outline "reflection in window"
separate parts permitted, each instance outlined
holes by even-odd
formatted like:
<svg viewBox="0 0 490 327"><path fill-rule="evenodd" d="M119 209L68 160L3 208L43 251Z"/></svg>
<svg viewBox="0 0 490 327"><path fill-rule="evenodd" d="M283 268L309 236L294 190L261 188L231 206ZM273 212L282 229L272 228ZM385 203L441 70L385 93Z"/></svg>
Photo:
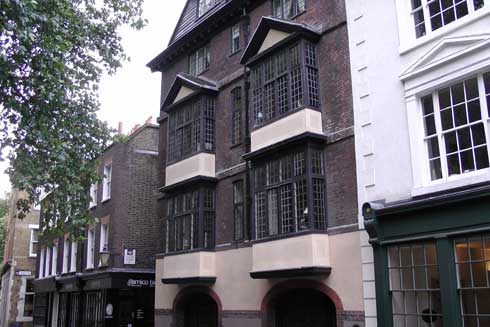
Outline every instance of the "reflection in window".
<svg viewBox="0 0 490 327"><path fill-rule="evenodd" d="M415 244L388 247L390 289L392 293L392 303L394 327L404 327L425 326L442 327L442 318L440 284L440 280L438 268L438 262L435 243L419 243Z"/></svg>
<svg viewBox="0 0 490 327"><path fill-rule="evenodd" d="M458 277L458 285L464 326L471 327L490 326L490 235L485 235L459 239L455 241L456 262Z"/></svg>
<svg viewBox="0 0 490 327"><path fill-rule="evenodd" d="M273 0L273 11L274 17L286 19L289 19L297 15L305 10L305 0Z"/></svg>

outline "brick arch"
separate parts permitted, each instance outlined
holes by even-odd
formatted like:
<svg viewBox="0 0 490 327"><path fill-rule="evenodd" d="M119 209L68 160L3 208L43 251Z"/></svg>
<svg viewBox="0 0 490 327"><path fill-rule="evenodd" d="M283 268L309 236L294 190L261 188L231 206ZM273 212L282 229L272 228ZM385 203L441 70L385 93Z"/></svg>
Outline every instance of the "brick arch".
<svg viewBox="0 0 490 327"><path fill-rule="evenodd" d="M264 316L266 315L270 305L274 299L282 294L295 289L311 289L316 290L322 293L328 297L332 301L335 306L337 312L341 312L344 311L342 302L340 298L336 292L331 288L324 284L317 281L305 279L299 279L297 280L290 280L283 282L279 283L272 287L269 291L264 297L261 304L261 311Z"/></svg>
<svg viewBox="0 0 490 327"><path fill-rule="evenodd" d="M173 302L173 306L174 322L173 326L176 326L176 313L177 315L179 305L183 303L190 297L194 294L199 294L197 293L208 295L216 303L217 309L217 315L218 327L222 327L222 303L218 295L211 289L207 287L203 286L188 286L179 291L175 297Z"/></svg>

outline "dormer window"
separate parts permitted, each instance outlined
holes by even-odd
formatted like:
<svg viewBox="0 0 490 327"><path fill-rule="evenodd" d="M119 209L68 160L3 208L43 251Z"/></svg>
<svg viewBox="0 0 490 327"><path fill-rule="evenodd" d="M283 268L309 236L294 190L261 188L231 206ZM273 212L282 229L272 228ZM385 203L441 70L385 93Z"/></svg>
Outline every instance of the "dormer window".
<svg viewBox="0 0 490 327"><path fill-rule="evenodd" d="M273 0L273 15L278 18L289 19L297 15L305 10L305 0Z"/></svg>
<svg viewBox="0 0 490 327"><path fill-rule="evenodd" d="M198 17L200 17L204 15L207 12L216 5L218 4L223 0L199 0L198 7Z"/></svg>

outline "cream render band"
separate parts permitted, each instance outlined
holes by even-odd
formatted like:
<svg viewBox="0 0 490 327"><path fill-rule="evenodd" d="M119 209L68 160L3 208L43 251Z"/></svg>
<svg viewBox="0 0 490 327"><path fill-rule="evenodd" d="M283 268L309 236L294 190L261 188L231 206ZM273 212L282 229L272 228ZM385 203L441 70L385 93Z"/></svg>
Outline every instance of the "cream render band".
<svg viewBox="0 0 490 327"><path fill-rule="evenodd" d="M168 256L163 259L164 262L163 267L163 274L162 278L167 279L189 278L204 277L216 277L216 273L215 252L195 252L191 253Z"/></svg>
<svg viewBox="0 0 490 327"><path fill-rule="evenodd" d="M251 150L252 152L279 142L306 132L310 132L318 134L323 134L322 121L322 116L320 111L306 108L282 118L279 120L251 132Z"/></svg>
<svg viewBox="0 0 490 327"><path fill-rule="evenodd" d="M183 160L171 165L166 168L166 186L172 185L197 176L215 177L215 155L207 153L199 153L191 157Z"/></svg>

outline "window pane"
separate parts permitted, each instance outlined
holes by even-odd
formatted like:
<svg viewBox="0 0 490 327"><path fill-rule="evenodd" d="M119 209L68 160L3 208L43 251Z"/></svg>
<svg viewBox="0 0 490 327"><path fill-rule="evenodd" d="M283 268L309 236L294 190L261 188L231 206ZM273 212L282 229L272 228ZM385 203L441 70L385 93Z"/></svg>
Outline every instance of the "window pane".
<svg viewBox="0 0 490 327"><path fill-rule="evenodd" d="M268 224L269 235L277 235L279 231L278 228L279 224L278 211L278 202L277 189L273 189L273 190L268 191L268 200L267 204L268 210L268 215L269 219Z"/></svg>

